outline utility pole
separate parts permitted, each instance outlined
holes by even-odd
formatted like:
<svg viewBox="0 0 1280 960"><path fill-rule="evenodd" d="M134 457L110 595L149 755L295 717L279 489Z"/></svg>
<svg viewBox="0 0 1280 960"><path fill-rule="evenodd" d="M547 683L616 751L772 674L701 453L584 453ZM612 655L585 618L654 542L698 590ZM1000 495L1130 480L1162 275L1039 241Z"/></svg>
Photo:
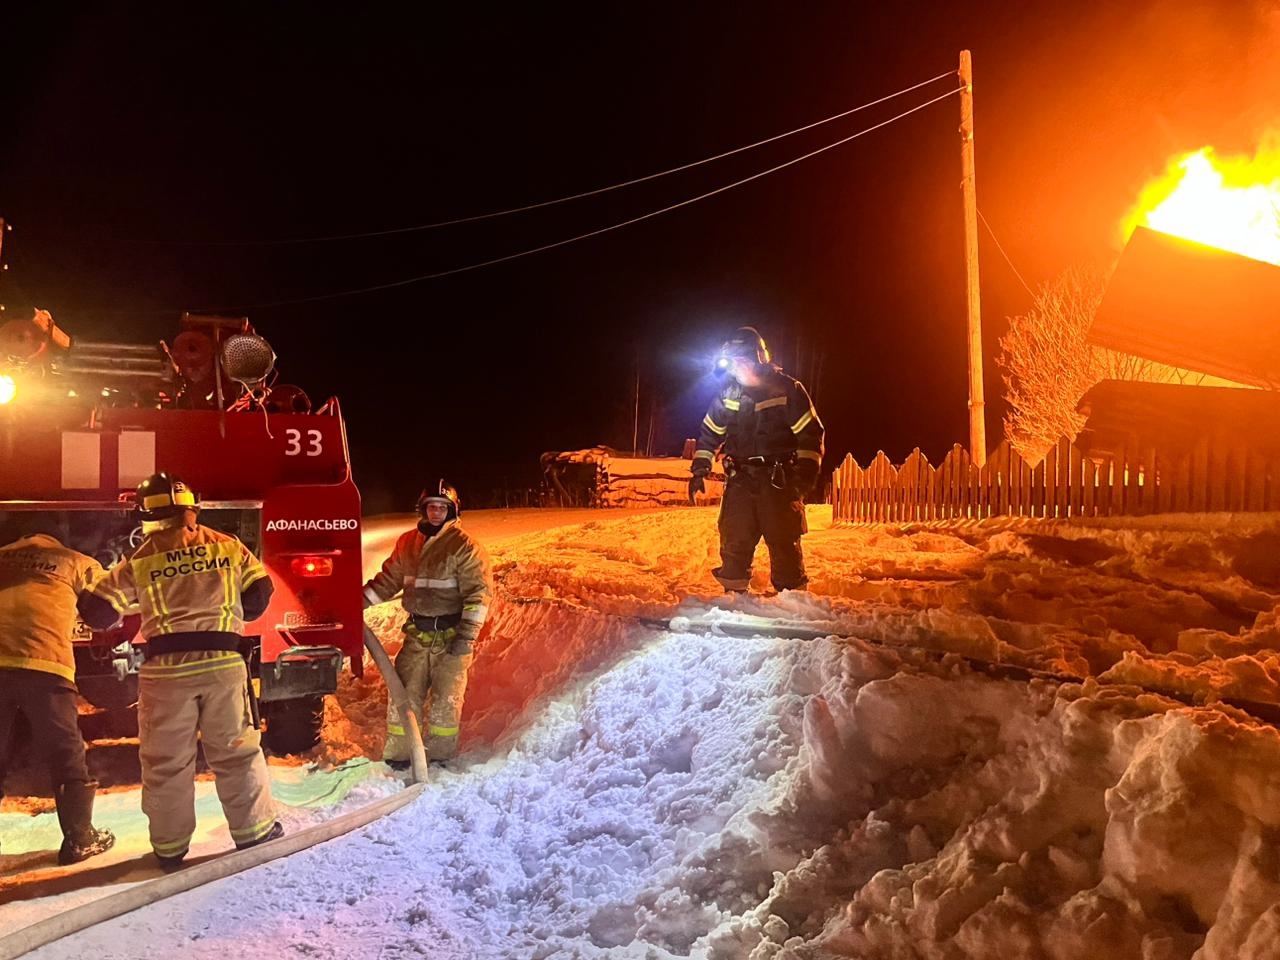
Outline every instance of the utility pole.
<svg viewBox="0 0 1280 960"><path fill-rule="evenodd" d="M636 366L634 403L633 436L632 455L638 454L638 437L640 381L640 375L639 358L637 355Z"/></svg>
<svg viewBox="0 0 1280 960"><path fill-rule="evenodd" d="M960 52L959 65L961 116L962 175L967 293L970 453L976 466L983 466L986 460L985 411L978 256L978 241L974 144L972 59L970 51L964 49Z"/></svg>
<svg viewBox="0 0 1280 960"><path fill-rule="evenodd" d="M6 230L11 228L7 227L4 218L0 216L0 274L7 269L7 264L4 263L3 256L3 246ZM5 307L3 299L0 299L0 312L4 311ZM0 283L0 296L2 296L4 284ZM1 275L0 280L4 280Z"/></svg>

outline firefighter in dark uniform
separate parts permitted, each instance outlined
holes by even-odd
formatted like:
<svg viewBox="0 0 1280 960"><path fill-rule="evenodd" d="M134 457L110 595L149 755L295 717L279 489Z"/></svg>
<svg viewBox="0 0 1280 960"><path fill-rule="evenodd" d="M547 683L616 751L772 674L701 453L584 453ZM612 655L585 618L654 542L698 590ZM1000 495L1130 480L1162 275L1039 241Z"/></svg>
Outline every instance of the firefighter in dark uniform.
<svg viewBox="0 0 1280 960"><path fill-rule="evenodd" d="M748 590L754 551L762 535L770 554L771 582L776 591L804 588L807 583L800 538L807 530L804 499L817 481L823 452L824 429L805 387L773 364L765 341L753 327L742 327L722 346L716 368L729 376L729 382L718 392L704 417L691 467L690 500L705 489L704 479L711 470L716 452L723 445L727 481L719 515L721 566L711 572L729 593Z"/></svg>
<svg viewBox="0 0 1280 960"><path fill-rule="evenodd" d="M151 846L164 870L181 867L195 831L195 776L197 737L216 779L217 792L236 848L244 848L281 836L258 731L251 718L247 669L240 651L244 624L263 615L274 587L266 569L239 539L196 523L198 497L179 480L161 472L141 482L136 495L145 539L132 556L118 563L79 600L80 615L96 629L110 628L125 614L141 613L141 634L147 640L146 659L140 670L138 709L143 811L148 817Z"/></svg>
<svg viewBox="0 0 1280 960"><path fill-rule="evenodd" d="M32 742L51 773L58 820L64 837L57 859L64 866L103 852L114 844L114 835L91 824L97 784L88 773L84 743L79 730L73 646L77 597L102 570L97 561L63 545L50 534L34 531L42 524L37 520L27 524L32 533L0 548L0 784L1 788L20 712L30 722Z"/></svg>
<svg viewBox="0 0 1280 960"><path fill-rule="evenodd" d="M425 746L430 763L443 764L456 755L461 715L475 643L487 618L493 588L490 558L484 548L459 525L460 501L456 490L443 479L422 491L417 504L419 523L401 536L379 572L364 587L365 606L386 602L400 594L408 617L402 629L406 637L394 664L420 727L424 708L427 715ZM395 769L408 768L409 742L396 704L389 702L384 760Z"/></svg>

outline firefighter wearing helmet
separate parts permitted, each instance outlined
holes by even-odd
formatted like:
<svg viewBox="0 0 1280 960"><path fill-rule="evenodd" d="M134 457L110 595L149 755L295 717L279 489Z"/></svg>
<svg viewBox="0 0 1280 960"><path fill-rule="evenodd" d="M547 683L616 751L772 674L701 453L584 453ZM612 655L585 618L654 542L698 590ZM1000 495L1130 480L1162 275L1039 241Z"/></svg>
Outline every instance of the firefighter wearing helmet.
<svg viewBox="0 0 1280 960"><path fill-rule="evenodd" d="M807 583L800 538L807 530L804 500L817 481L823 452L824 429L805 387L773 364L766 342L753 327L742 327L722 346L715 365L729 380L718 392L703 419L691 467L689 494L692 503L705 489L704 479L711 470L716 452L723 447L727 480L719 516L721 565L711 572L728 593L748 590L753 554L762 536L769 551L771 583L776 590L802 589Z"/></svg>
<svg viewBox="0 0 1280 960"><path fill-rule="evenodd" d="M110 569L79 602L81 614L92 627L106 630L126 614L141 613L140 631L146 642L146 659L140 669L138 710L143 810L148 818L152 849L166 872L182 865L196 827L194 786L197 737L216 779L218 795L236 848L246 848L284 834L277 819L258 731L251 720L247 669L241 651L243 625L260 617L266 609L274 586L264 567L240 540L197 523L198 497L178 478L159 472L139 484L136 503L145 539L134 553Z"/></svg>
<svg viewBox="0 0 1280 960"><path fill-rule="evenodd" d="M442 480L421 493L417 503L419 523L400 537L381 569L365 586L365 606L392 600L399 593L408 617L403 627L404 642L394 665L425 738L426 752L431 762L443 763L456 754L463 704L474 645L487 616L492 590L491 564L487 553L459 524L460 501L454 488ZM409 746L398 710L389 703L384 758L396 770L409 767ZM428 722L422 724L424 704Z"/></svg>
<svg viewBox="0 0 1280 960"><path fill-rule="evenodd" d="M63 545L37 516L18 521L24 535L0 549L0 784L1 788L19 712L30 724L32 743L51 776L58 820L63 836L57 862L66 865L109 850L115 838L109 831L96 829L91 822L97 784L88 773L84 743L79 730L73 647L77 597L102 570L98 562Z"/></svg>

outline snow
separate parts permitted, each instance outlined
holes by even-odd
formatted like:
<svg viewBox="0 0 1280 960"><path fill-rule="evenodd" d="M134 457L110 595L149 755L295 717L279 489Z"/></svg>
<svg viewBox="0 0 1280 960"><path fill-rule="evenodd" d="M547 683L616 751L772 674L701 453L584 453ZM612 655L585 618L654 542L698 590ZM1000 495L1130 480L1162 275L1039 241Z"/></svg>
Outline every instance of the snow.
<svg viewBox="0 0 1280 960"><path fill-rule="evenodd" d="M1122 520L832 528L823 508L810 508L810 592L768 596L762 555L751 597L724 598L708 574L716 561L714 509L593 514L587 522L532 531L533 517L488 540L501 591L476 659L464 723L464 754L409 807L343 838L95 927L33 957L238 957L625 958L756 960L829 958L1275 960L1280 941L1280 732L1253 716L1280 702L1280 516L1176 516ZM334 776L344 758L380 751L386 693L372 676L342 684L314 768L288 768L301 783ZM66 904L66 896L0 905L0 934ZM343 804L394 788L380 764L367 764ZM369 623L394 651L400 618L393 603L369 610Z"/></svg>

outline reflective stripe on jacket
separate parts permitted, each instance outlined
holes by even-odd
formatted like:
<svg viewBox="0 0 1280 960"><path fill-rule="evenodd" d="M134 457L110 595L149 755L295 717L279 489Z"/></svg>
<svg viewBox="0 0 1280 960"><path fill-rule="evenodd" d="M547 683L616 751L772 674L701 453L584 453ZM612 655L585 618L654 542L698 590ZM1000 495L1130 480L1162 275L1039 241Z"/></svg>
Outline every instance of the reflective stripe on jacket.
<svg viewBox="0 0 1280 960"><path fill-rule="evenodd" d="M238 538L198 525L194 527L178 526L149 533L132 557L118 563L92 587L92 595L108 603L118 614L141 613L141 635L146 638L170 634L207 632L242 634L245 613L240 596L251 584L269 576L260 562Z"/></svg>
<svg viewBox="0 0 1280 960"><path fill-rule="evenodd" d="M716 451L723 443L725 456L743 461L753 457L787 460L794 456L797 460L808 459L820 464L823 452L824 427L804 385L775 369L765 376L759 388L746 388L731 381L713 400L701 424L692 467L694 473L709 471Z"/></svg>
<svg viewBox="0 0 1280 960"><path fill-rule="evenodd" d="M459 636L474 640L486 618L492 594L491 563L486 551L462 529L456 520L447 523L430 539L416 528L402 535L380 571L365 586L365 595L372 602L384 602L403 592L402 605L411 614L429 617L460 613L462 619L457 628Z"/></svg>
<svg viewBox="0 0 1280 960"><path fill-rule="evenodd" d="M0 669L26 669L55 674L74 681L75 671L72 638L75 626L77 597L103 569L98 562L63 545L53 537L40 534L0 547Z"/></svg>

